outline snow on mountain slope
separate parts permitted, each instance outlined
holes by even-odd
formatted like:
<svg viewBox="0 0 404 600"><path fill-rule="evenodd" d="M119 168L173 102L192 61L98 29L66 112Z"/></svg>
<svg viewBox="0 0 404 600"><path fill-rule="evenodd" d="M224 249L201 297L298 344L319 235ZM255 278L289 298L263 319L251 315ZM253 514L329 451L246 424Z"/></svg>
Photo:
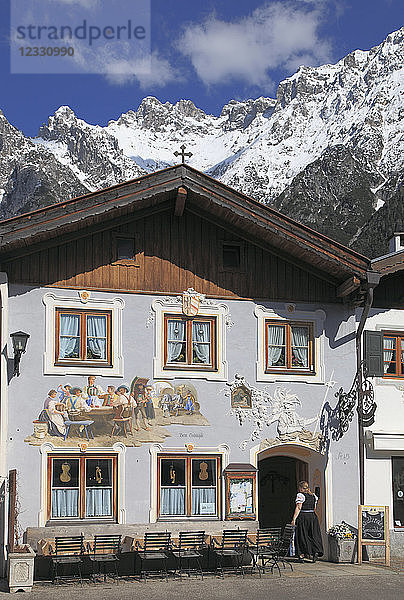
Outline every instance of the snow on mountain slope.
<svg viewBox="0 0 404 600"><path fill-rule="evenodd" d="M29 140L7 123L6 141L0 149L0 165L4 174L0 179L0 189L4 190L0 210L2 216L20 212L42 200L23 177L25 157L29 147L31 159L37 156L36 179L47 181L46 204L53 192L55 202L77 194L77 190L100 189L179 162L173 153L184 143L193 156L186 162L261 201L272 204L292 216L338 239L355 239L382 202L388 203L391 181L398 181L403 170L404 142L404 28L391 34L378 46L368 51L356 50L335 64L316 67L300 67L296 73L279 84L276 99L262 97L244 101L230 100L218 117L206 114L189 100L181 100L173 105L151 97L145 98L136 111L130 110L104 127L89 124L77 117L69 107L62 107L41 127L37 138ZM342 217L341 227L336 226L335 219L323 220L328 207ZM47 168L42 170L43 156L52 156ZM340 185L341 176L351 183ZM55 177L64 183L58 189Z"/></svg>

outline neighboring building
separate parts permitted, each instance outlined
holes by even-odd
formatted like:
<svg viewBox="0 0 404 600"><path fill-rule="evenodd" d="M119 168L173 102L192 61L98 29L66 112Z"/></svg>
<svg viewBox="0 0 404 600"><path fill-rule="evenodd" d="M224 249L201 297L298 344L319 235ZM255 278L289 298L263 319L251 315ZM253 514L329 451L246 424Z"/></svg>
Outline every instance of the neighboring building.
<svg viewBox="0 0 404 600"><path fill-rule="evenodd" d="M341 433L336 409L338 388L349 390L356 374L355 344L356 324L354 304L363 305L370 260L187 166L181 165L2 222L0 228L2 334L2 351L1 412L2 476L12 467L18 471L22 527L33 546L39 538L51 538L60 531L96 532L105 524L120 531L141 534L146 528L178 530L186 526L216 532L229 525L227 517L252 527L284 525L292 517L297 481L305 478L320 494L319 515L323 532L341 519L356 525L359 498L358 429L355 423ZM13 353L9 334L20 331L30 335L20 366L20 376L13 376Z"/></svg>
<svg viewBox="0 0 404 600"><path fill-rule="evenodd" d="M376 416L374 424L366 430L365 491L365 502L371 504L388 505L390 510L390 521L392 552L404 556L404 311L404 249L402 245L403 234L397 234L390 245L393 252L372 261L372 268L381 274L381 280L375 291L373 305L366 324L365 339L367 349L366 356L370 369L370 374L373 378L375 399L377 406Z"/></svg>

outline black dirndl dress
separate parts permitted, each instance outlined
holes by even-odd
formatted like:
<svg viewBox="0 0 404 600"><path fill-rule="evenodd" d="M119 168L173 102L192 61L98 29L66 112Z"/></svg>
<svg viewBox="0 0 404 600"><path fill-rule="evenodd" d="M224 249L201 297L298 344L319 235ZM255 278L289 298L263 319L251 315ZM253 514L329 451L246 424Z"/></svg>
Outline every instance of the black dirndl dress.
<svg viewBox="0 0 404 600"><path fill-rule="evenodd" d="M316 513L314 512L317 498L314 494L303 493L305 500L302 505L301 510L296 520L296 525L294 542L295 550L295 555L299 556L304 555L314 556L313 555L323 556L323 546L319 522Z"/></svg>

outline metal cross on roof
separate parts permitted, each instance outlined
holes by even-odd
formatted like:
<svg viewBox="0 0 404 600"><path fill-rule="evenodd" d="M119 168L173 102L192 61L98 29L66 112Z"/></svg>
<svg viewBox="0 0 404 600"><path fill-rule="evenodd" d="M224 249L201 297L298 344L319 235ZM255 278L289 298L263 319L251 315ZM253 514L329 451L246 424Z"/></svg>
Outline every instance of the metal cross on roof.
<svg viewBox="0 0 404 600"><path fill-rule="evenodd" d="M177 151L174 152L174 154L177 158L177 156L181 156L182 162L183 165L185 162L185 158L186 156L191 157L193 154L190 152L185 152L185 150L186 146L184 144L180 146L181 150L181 152Z"/></svg>

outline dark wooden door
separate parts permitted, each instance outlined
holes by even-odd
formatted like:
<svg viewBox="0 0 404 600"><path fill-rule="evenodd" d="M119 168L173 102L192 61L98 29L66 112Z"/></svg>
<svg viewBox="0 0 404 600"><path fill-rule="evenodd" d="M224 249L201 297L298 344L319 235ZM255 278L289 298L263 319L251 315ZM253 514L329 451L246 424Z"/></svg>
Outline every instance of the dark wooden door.
<svg viewBox="0 0 404 600"><path fill-rule="evenodd" d="M298 481L307 480L308 468L307 463L291 457L281 456L274 456L263 459L259 463L258 493L259 515L260 528L273 527L284 527L285 523L290 523L294 512Z"/></svg>

